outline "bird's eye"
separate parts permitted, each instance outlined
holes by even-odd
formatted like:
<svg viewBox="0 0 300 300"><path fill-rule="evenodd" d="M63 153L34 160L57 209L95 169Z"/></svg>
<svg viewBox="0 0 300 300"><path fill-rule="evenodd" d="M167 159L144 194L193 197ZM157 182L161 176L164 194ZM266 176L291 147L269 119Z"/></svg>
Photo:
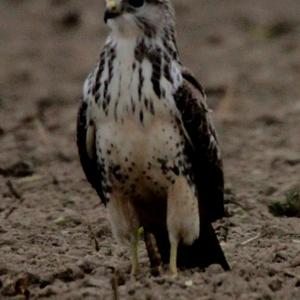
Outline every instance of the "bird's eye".
<svg viewBox="0 0 300 300"><path fill-rule="evenodd" d="M142 7L143 6L145 1L143 0L128 0L128 3L132 6L136 8Z"/></svg>

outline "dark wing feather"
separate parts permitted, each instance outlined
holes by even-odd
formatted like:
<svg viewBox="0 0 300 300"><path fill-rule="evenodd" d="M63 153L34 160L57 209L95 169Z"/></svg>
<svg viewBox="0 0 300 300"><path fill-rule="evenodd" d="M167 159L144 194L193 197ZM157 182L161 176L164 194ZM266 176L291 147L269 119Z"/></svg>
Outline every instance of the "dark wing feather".
<svg viewBox="0 0 300 300"><path fill-rule="evenodd" d="M193 168L194 178L198 191L200 212L208 221L212 222L224 216L224 181L222 161L220 155L220 151L215 131L209 116L209 112L206 105L204 92L201 86L191 73L185 70L183 73L184 81L182 85L175 94L175 101L178 109L181 114L181 119L184 127L189 139L187 142L187 149Z"/></svg>
<svg viewBox="0 0 300 300"><path fill-rule="evenodd" d="M87 112L88 104L82 100L78 113L77 124L77 145L81 163L83 169L87 179L96 191L103 202L106 203L106 199L105 195L103 191L101 182L102 174L99 164L97 162L96 152L95 133L96 132L92 131L93 135L88 140L88 128L94 124L88 124L87 117Z"/></svg>
<svg viewBox="0 0 300 300"><path fill-rule="evenodd" d="M188 69L184 68L183 67L182 74L183 78L201 93L202 98L206 98L204 89L200 83L195 77Z"/></svg>

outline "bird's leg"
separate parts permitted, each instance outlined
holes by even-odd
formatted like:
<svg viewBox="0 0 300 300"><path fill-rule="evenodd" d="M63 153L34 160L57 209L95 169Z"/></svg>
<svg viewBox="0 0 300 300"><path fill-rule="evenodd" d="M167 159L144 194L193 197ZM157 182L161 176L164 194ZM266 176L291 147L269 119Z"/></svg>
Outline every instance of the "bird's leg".
<svg viewBox="0 0 300 300"><path fill-rule="evenodd" d="M138 274L139 272L139 268L138 249L138 245L140 237L140 229L137 229L136 232L133 233L131 237L130 243L130 247L131 265L131 274L134 275Z"/></svg>
<svg viewBox="0 0 300 300"><path fill-rule="evenodd" d="M151 270L151 274L154 276L159 276L162 272L162 260L161 255L157 246L157 243L154 234L150 232L147 230L145 230L144 235L144 237L146 248L150 262Z"/></svg>
<svg viewBox="0 0 300 300"><path fill-rule="evenodd" d="M179 241L186 245L192 245L194 241L199 237L199 233L200 227L199 223L200 219L199 217L198 200L195 195L195 191L187 179L183 176L178 176L173 184L169 188L167 206L167 226L170 244L170 270L173 276L176 276L177 272L177 254Z"/></svg>
<svg viewBox="0 0 300 300"><path fill-rule="evenodd" d="M176 277L177 275L177 255L178 245L178 241L174 239L175 240L171 240L170 245L170 253L169 270L170 272L172 277Z"/></svg>

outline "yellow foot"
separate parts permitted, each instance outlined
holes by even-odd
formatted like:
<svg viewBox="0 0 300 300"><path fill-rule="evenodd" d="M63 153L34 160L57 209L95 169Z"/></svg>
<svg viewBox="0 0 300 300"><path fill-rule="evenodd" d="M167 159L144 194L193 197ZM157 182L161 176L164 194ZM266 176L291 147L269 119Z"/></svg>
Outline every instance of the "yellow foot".
<svg viewBox="0 0 300 300"><path fill-rule="evenodd" d="M139 266L138 253L139 232L139 230L138 229L136 233L136 234L133 235L131 239L130 245L131 263L131 275L136 275L138 274L140 270Z"/></svg>
<svg viewBox="0 0 300 300"><path fill-rule="evenodd" d="M138 275L140 271L139 263L138 258L138 252L137 254L138 247L136 246L135 245L133 250L132 248L131 259L131 275L134 276Z"/></svg>
<svg viewBox="0 0 300 300"><path fill-rule="evenodd" d="M170 271L170 275L169 275L171 279L176 279L178 277L178 273L177 270L175 271Z"/></svg>
<svg viewBox="0 0 300 300"><path fill-rule="evenodd" d="M177 269L177 252L178 246L177 242L171 242L170 256L170 260L169 267L170 274L172 278L176 278L178 274Z"/></svg>

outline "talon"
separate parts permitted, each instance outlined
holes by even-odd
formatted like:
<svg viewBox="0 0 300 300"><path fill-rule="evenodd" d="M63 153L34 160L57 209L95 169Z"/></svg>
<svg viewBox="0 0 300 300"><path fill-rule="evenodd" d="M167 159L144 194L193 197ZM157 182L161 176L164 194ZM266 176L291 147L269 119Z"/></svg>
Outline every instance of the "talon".
<svg viewBox="0 0 300 300"><path fill-rule="evenodd" d="M131 273L132 278L133 277L137 276L140 272L140 268L139 267L137 268L133 268L132 266Z"/></svg>

